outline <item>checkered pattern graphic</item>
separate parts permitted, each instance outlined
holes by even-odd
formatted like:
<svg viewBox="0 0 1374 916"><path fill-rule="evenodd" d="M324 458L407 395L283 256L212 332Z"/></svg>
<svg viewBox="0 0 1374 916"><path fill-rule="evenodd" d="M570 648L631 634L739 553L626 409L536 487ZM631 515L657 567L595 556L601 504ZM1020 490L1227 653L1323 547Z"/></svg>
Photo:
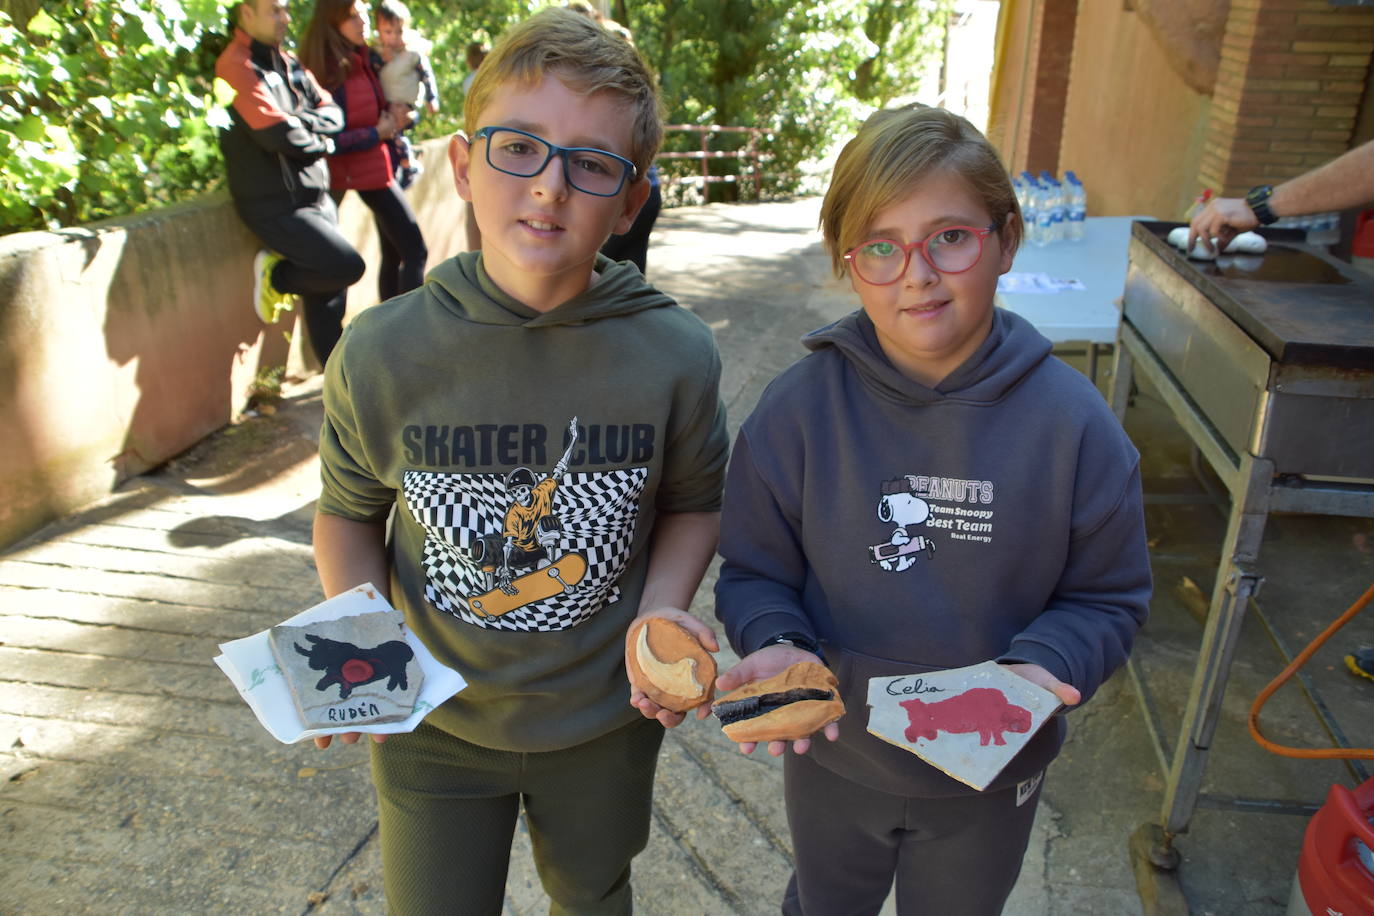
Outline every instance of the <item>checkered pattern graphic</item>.
<svg viewBox="0 0 1374 916"><path fill-rule="evenodd" d="M515 609L500 616L483 617L471 612L469 601L487 592L486 575L472 556L483 535L500 535L509 501L502 474L456 474L420 471L405 471L402 484L406 509L426 533L421 565L427 577L425 597L435 607L469 623L489 628L522 631L554 631L574 627L620 596L617 581L626 563L637 520L639 499L647 479L646 467L565 474L554 496L553 511L563 526L557 547L550 551L552 560L569 553L580 555L587 563L587 573L571 590Z"/></svg>

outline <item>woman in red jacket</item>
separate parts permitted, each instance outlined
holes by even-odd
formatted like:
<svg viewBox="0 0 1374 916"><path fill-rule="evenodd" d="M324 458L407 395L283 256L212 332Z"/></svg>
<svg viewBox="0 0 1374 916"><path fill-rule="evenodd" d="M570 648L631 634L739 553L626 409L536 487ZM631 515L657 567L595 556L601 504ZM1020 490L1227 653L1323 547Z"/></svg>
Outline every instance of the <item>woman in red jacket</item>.
<svg viewBox="0 0 1374 916"><path fill-rule="evenodd" d="M335 153L328 157L332 194L338 199L348 190L355 190L374 214L382 253L378 291L382 301L422 285L428 252L413 211L395 176L395 163L391 162L389 139L411 122L405 106L387 106L376 74L380 64L368 45L368 19L364 4L355 0L317 0L301 43L300 59L331 94L346 116L344 130L335 137Z"/></svg>

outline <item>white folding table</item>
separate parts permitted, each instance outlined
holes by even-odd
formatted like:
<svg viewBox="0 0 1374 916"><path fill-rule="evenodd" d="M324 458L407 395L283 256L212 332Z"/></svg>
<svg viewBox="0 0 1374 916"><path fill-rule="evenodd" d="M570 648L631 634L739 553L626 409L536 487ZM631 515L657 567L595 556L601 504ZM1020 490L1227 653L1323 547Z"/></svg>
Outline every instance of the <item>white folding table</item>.
<svg viewBox="0 0 1374 916"><path fill-rule="evenodd" d="M1050 293L997 293L996 304L1026 318L1055 345L1080 341L1087 345L1089 377L1095 380L1099 347L1115 344L1120 314L1119 301L1125 286L1131 223L1148 217L1125 216L1121 217L1090 217L1085 220L1084 239L1074 241L1060 240L1039 248L1024 242L1017 253L1011 273L1047 274L1051 278L1080 280L1085 289Z"/></svg>

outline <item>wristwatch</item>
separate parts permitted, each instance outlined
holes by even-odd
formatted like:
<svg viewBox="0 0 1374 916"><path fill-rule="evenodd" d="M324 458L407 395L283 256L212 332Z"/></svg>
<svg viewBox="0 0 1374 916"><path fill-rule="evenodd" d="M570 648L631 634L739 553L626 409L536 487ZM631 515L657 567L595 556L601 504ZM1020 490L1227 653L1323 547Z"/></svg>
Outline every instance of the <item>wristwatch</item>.
<svg viewBox="0 0 1374 916"><path fill-rule="evenodd" d="M772 645L786 645L809 652L824 660L824 656L818 643L812 638L803 633L795 631L788 631L767 639L760 648Z"/></svg>
<svg viewBox="0 0 1374 916"><path fill-rule="evenodd" d="M1278 218L1270 208L1268 202L1273 192L1272 185L1260 185L1251 188L1245 197L1245 201L1256 217L1261 225L1267 226L1276 222Z"/></svg>

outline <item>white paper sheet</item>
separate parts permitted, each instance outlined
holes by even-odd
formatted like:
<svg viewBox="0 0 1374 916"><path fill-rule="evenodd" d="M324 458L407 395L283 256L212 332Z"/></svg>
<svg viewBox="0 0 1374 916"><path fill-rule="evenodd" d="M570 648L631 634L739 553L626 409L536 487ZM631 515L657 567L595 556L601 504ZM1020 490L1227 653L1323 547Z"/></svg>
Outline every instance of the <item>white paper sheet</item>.
<svg viewBox="0 0 1374 916"><path fill-rule="evenodd" d="M1086 289L1084 283L1076 278L1056 278L1044 273L1010 272L999 276L997 292L1004 294L1052 294L1067 291L1081 291Z"/></svg>
<svg viewBox="0 0 1374 916"><path fill-rule="evenodd" d="M221 653L213 660L230 680L265 728L280 742L288 744L316 736L355 732L386 734L411 732L429 712L467 685L459 673L439 663L408 627L402 635L412 649L424 675L424 681L412 715L405 720L364 726L346 725L321 729L305 728L271 650L267 630L219 645ZM369 583L340 594L295 615L284 622L296 626L392 609L384 597Z"/></svg>

